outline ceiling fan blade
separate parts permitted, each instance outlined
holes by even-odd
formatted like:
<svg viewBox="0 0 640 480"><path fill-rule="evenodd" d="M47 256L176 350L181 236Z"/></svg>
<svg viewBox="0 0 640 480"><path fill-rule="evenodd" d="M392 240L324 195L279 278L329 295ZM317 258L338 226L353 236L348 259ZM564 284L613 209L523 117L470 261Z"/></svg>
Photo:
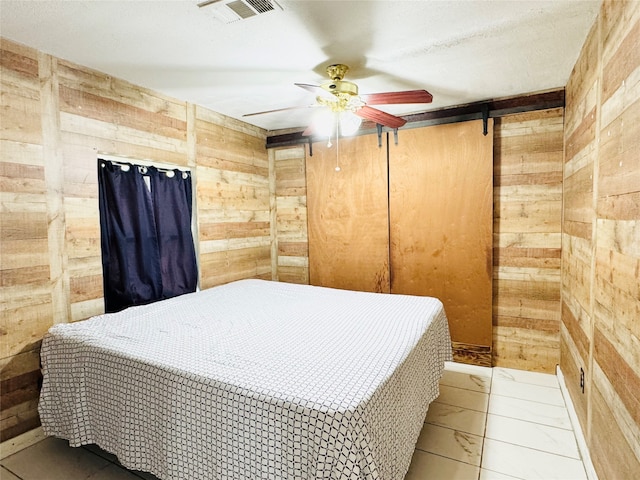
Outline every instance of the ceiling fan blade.
<svg viewBox="0 0 640 480"><path fill-rule="evenodd" d="M403 118L390 114L374 108L369 107L365 105L354 112L358 116L365 119L370 120L378 124L392 128L397 128L402 126L407 122Z"/></svg>
<svg viewBox="0 0 640 480"><path fill-rule="evenodd" d="M295 83L293 84L297 86L311 92L315 94L319 93L320 91L324 91L321 86L317 85L308 84L300 83Z"/></svg>
<svg viewBox="0 0 640 480"><path fill-rule="evenodd" d="M314 94L314 95L322 97L328 99L335 99L334 95L323 88L322 86L309 84L299 83L293 84L308 91Z"/></svg>
<svg viewBox="0 0 640 480"><path fill-rule="evenodd" d="M310 136L314 134L314 130L315 130L313 125L310 125L302 132L302 136Z"/></svg>
<svg viewBox="0 0 640 480"><path fill-rule="evenodd" d="M299 106L287 107L278 109L263 111L250 113L242 115L244 117L259 115L270 113L299 109L315 107L317 105L308 105L306 106Z"/></svg>
<svg viewBox="0 0 640 480"><path fill-rule="evenodd" d="M373 94L361 95L362 100L368 105L397 104L424 103L431 103L433 99L431 94L425 90L411 90L409 91L376 93Z"/></svg>

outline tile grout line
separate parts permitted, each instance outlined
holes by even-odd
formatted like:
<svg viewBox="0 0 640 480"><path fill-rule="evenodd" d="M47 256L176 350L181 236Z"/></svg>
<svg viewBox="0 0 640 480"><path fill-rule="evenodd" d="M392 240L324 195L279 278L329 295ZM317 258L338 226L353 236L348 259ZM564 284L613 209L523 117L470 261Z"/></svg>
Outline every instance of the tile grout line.
<svg viewBox="0 0 640 480"><path fill-rule="evenodd" d="M481 467L481 470L484 470L490 472L496 473L500 475L506 476L515 480L530 480L525 477L525 478L513 475L514 474L507 474L500 472L496 470L483 467Z"/></svg>
<svg viewBox="0 0 640 480"><path fill-rule="evenodd" d="M463 390L469 392L483 394L487 394L488 396L488 391L475 390L458 386L446 384L444 384L440 385L449 388L454 388L459 390Z"/></svg>
<svg viewBox="0 0 640 480"><path fill-rule="evenodd" d="M564 409L567 410L565 404L561 405L551 403L541 402L536 400L532 400L527 398L517 397L507 395L503 395L499 394L492 394L492 396L496 397L507 398L511 398L513 399L526 401L542 405L551 406Z"/></svg>
<svg viewBox="0 0 640 480"><path fill-rule="evenodd" d="M487 412L490 414L499 417L506 418L541 426L544 427L554 428L568 432L574 432L573 428L568 428L560 427L539 422L535 421L527 420L520 418L510 416L497 413Z"/></svg>
<svg viewBox="0 0 640 480"><path fill-rule="evenodd" d="M480 464L478 474L478 480L482 474L482 470L484 465L487 428L488 419L489 411L492 395L492 391L494 376L494 367L492 367L489 382L489 387L486 412L485 413L485 418L481 449Z"/></svg>
<svg viewBox="0 0 640 480"><path fill-rule="evenodd" d="M524 449L530 450L546 454L577 461L582 463L582 458L569 457L569 456L538 449L539 448L529 447L502 440L491 438L487 438L494 442L498 442L503 444L510 445Z"/></svg>
<svg viewBox="0 0 640 480"><path fill-rule="evenodd" d="M18 475L11 470L5 466L4 465L0 465L0 468L5 470L11 474L13 475L20 480L23 480L23 478Z"/></svg>
<svg viewBox="0 0 640 480"><path fill-rule="evenodd" d="M487 413L487 411L483 410L479 410L471 408L459 406L460 405L453 405L450 403L434 400L434 401L430 403L436 403L440 405L446 405L451 407L458 408L471 411L473 412L482 413ZM430 423L428 422L423 422L426 423Z"/></svg>
<svg viewBox="0 0 640 480"><path fill-rule="evenodd" d="M459 463L473 467L477 467L479 471L481 469L480 465L475 465L470 463L455 459L453 459L444 455L437 453L424 450L420 449L416 447L413 451L417 450L421 452L436 456L442 458L449 460L453 462Z"/></svg>
<svg viewBox="0 0 640 480"><path fill-rule="evenodd" d="M138 471L131 470L122 465L115 454L111 454L105 450L99 447L101 451L114 456L116 460L112 460L108 455L103 455L88 448L87 449L87 445L83 445L79 448L81 448L87 452L107 461L111 465L113 465L124 471L128 472L134 476L138 478L144 479L145 477L141 476ZM109 468L109 465L106 465L105 468Z"/></svg>
<svg viewBox="0 0 640 480"><path fill-rule="evenodd" d="M41 426L35 428L10 439L0 443L0 461L38 443L46 438L46 437Z"/></svg>

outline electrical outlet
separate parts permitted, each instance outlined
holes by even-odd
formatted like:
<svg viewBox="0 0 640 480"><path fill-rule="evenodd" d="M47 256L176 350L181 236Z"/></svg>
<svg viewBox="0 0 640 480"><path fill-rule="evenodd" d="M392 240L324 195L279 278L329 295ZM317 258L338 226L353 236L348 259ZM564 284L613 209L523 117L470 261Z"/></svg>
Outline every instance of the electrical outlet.
<svg viewBox="0 0 640 480"><path fill-rule="evenodd" d="M583 368L580 368L580 387L583 394L584 394L585 382L584 372Z"/></svg>

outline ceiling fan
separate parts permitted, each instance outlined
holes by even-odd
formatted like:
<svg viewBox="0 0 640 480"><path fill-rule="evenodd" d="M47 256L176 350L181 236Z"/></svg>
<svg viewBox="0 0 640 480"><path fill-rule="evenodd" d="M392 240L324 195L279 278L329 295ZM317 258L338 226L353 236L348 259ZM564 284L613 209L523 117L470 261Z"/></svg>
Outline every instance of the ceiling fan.
<svg viewBox="0 0 640 480"><path fill-rule="evenodd" d="M342 123L343 134L348 134L344 130L353 130L354 134L363 119L394 129L402 126L406 123L405 119L371 107L372 105L424 103L431 103L433 98L431 94L425 90L411 90L407 91L378 93L362 95L358 95L358 86L354 83L344 79L349 67L343 64L335 64L327 67L326 71L330 80L319 85L295 83L295 85L316 94L316 103L311 107L325 107L324 112L329 119L330 127ZM315 121L302 134L307 136L319 133L324 134L321 122ZM250 116L308 107L287 107L285 108L247 114L242 116Z"/></svg>

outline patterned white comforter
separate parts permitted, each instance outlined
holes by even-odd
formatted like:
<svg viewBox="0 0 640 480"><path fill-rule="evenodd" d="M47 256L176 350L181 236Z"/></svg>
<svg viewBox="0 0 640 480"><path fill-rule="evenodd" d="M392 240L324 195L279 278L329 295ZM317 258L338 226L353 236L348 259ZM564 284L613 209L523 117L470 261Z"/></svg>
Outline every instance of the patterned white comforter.
<svg viewBox="0 0 640 480"><path fill-rule="evenodd" d="M258 280L245 280L76 323L54 325L46 336L41 350L44 378L39 407L44 433L68 439L72 446L94 443L115 454L127 468L148 471L163 479L402 479L407 470L429 403L436 398L444 361L451 359L451 345L447 321L441 302L434 298L355 292Z"/></svg>

